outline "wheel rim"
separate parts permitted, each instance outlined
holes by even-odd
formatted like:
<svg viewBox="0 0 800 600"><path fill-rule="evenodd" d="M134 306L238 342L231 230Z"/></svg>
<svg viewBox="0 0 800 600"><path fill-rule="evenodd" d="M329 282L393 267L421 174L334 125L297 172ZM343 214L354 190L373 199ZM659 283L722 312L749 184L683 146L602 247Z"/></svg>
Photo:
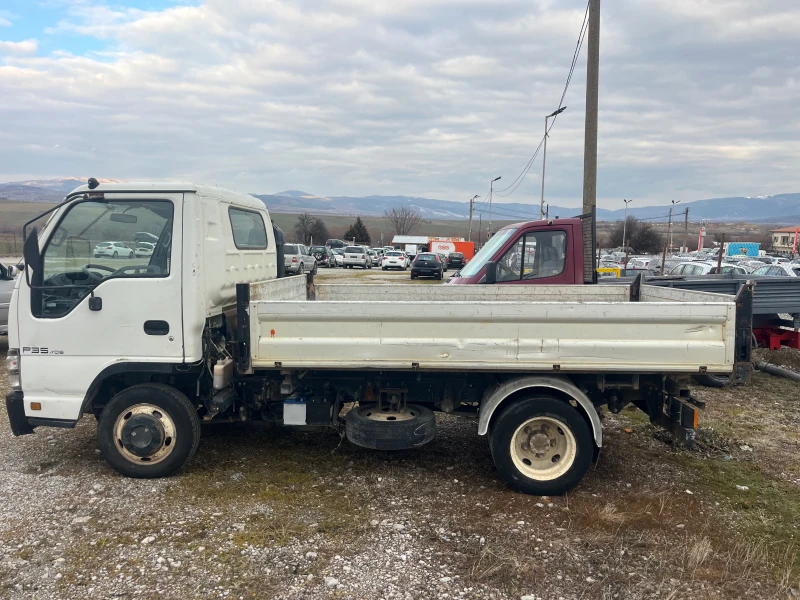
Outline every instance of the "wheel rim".
<svg viewBox="0 0 800 600"><path fill-rule="evenodd" d="M387 408L378 409L376 405L369 407L360 407L357 409L363 417L373 421L389 422L402 421L414 420L418 415L417 411L408 408L398 411L393 411Z"/></svg>
<svg viewBox="0 0 800 600"><path fill-rule="evenodd" d="M570 469L576 458L577 446L574 435L564 423L551 417L540 416L527 420L519 426L512 437L510 448L511 457L516 468L529 478L541 481L553 480L563 475Z"/></svg>
<svg viewBox="0 0 800 600"><path fill-rule="evenodd" d="M176 429L173 419L161 408L151 404L136 404L128 409L117 418L114 427L114 437L117 448L124 457L131 462L138 464L156 464L167 458L172 452L176 444Z"/></svg>

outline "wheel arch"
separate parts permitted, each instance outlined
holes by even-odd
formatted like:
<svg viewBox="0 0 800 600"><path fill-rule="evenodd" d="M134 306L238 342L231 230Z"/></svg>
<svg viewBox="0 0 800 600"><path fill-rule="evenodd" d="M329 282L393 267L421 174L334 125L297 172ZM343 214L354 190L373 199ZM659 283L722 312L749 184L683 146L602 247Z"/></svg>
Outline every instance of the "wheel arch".
<svg viewBox="0 0 800 600"><path fill-rule="evenodd" d="M92 382L85 394L78 419L85 414L94 414L97 408L101 408L108 403L113 395L129 387L142 383L160 383L171 385L169 380L171 376L176 374L176 364L160 363L152 363L122 362L110 365L101 371ZM190 370L180 372L181 376L193 372ZM172 386L178 389L182 386Z"/></svg>
<svg viewBox="0 0 800 600"><path fill-rule="evenodd" d="M478 431L479 435L487 435L493 417L497 410L511 402L516 398L528 396L532 391L546 391L552 395L566 402L575 401L580 413L586 420L592 431L595 444L597 448L602 448L602 424L596 409L587 395L571 381L565 378L544 376L538 377L533 376L514 379L503 383L486 391L480 405L479 427Z"/></svg>

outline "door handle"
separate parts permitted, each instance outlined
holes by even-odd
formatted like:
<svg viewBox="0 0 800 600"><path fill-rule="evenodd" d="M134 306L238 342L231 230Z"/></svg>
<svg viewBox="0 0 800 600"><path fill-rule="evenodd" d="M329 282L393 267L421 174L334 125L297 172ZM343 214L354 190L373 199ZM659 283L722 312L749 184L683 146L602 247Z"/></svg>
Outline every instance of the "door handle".
<svg viewBox="0 0 800 600"><path fill-rule="evenodd" d="M166 321L160 320L149 320L145 321L143 329L146 334L149 335L163 336L168 334L170 329L169 325Z"/></svg>

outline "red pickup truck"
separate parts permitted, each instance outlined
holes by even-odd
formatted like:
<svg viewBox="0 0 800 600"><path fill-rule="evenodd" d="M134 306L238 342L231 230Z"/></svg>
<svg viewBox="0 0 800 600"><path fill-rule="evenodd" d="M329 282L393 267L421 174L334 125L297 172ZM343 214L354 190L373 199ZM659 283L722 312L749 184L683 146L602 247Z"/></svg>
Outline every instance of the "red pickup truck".
<svg viewBox="0 0 800 600"><path fill-rule="evenodd" d="M583 226L581 217L563 219L526 222L509 225L497 231L467 265L447 281L448 284L504 283L509 284L584 284Z"/></svg>

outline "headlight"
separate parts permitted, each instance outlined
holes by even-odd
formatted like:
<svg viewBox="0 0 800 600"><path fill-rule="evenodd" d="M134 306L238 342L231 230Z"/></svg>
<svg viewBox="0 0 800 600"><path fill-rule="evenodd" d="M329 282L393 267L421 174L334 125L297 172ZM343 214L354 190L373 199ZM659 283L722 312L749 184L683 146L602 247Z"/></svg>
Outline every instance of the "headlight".
<svg viewBox="0 0 800 600"><path fill-rule="evenodd" d="M6 360L9 383L12 390L21 390L20 367L20 355L18 349L9 349Z"/></svg>

